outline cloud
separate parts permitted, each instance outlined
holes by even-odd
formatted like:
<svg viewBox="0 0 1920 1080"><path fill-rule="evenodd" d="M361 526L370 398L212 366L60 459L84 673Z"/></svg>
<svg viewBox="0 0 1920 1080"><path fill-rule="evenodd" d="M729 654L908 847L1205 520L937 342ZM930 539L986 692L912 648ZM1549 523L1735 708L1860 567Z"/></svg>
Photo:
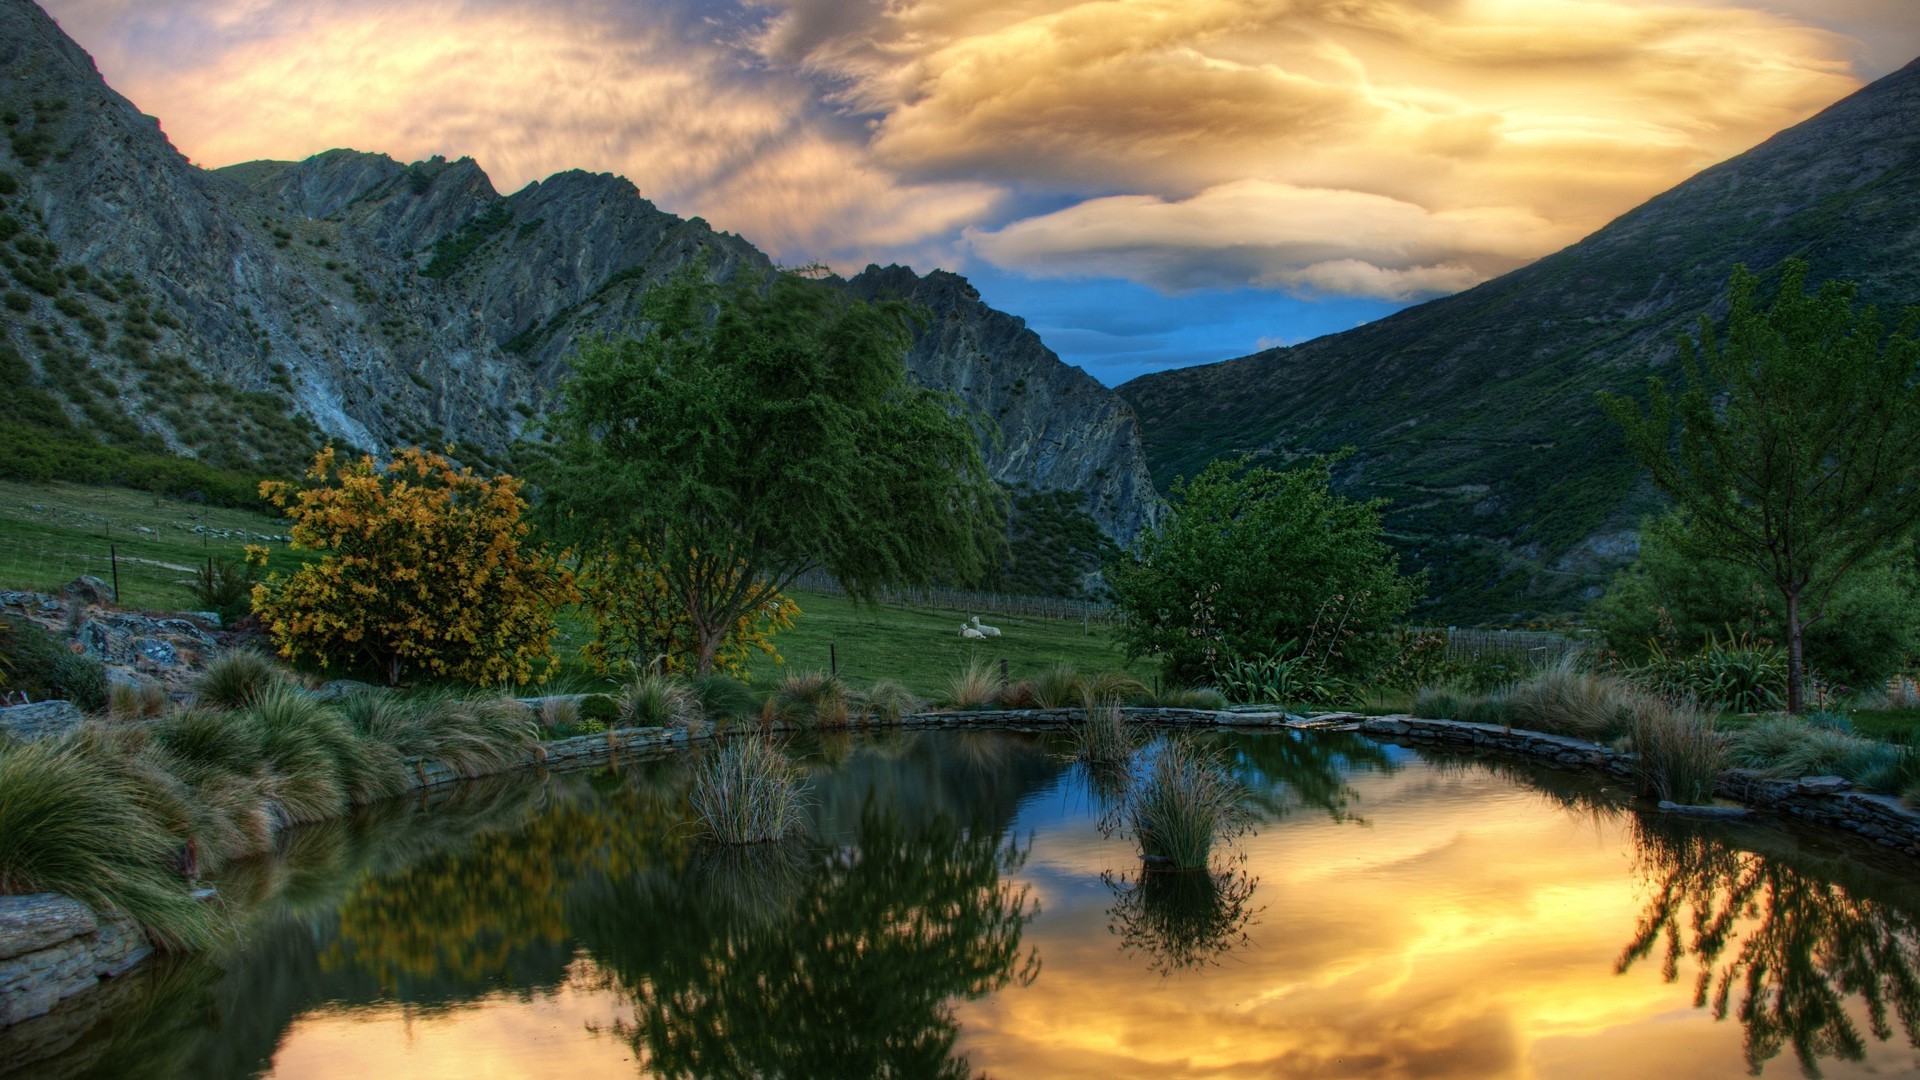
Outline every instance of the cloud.
<svg viewBox="0 0 1920 1080"><path fill-rule="evenodd" d="M1223 184L1186 200L1168 201L1149 196L1115 196L1090 200L1051 214L1018 221L998 231L974 230L967 234L973 249L995 264L1051 276L1125 276L1170 291L1249 284L1283 287L1296 293L1324 293L1401 300L1463 289L1574 239L1569 230L1521 209L1497 207L1434 211L1379 195L1249 180Z"/></svg>

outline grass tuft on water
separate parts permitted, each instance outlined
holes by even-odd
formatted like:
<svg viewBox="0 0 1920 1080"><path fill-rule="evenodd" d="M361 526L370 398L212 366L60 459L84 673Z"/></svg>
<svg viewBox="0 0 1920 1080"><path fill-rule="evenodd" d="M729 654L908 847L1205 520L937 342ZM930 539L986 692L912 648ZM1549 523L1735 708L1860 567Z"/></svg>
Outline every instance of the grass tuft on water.
<svg viewBox="0 0 1920 1080"><path fill-rule="evenodd" d="M1245 790L1220 759L1199 747L1189 736L1171 736L1155 752L1147 769L1135 779L1126 799L1125 814L1144 856L1153 861L1164 860L1181 870L1206 868L1215 842L1236 837L1250 827L1250 817L1244 806Z"/></svg>
<svg viewBox="0 0 1920 1080"><path fill-rule="evenodd" d="M689 797L699 828L715 842L732 845L771 842L790 835L801 827L803 806L802 775L777 744L760 736L732 740L696 767Z"/></svg>
<svg viewBox="0 0 1920 1080"><path fill-rule="evenodd" d="M1637 760L1636 773L1644 793L1659 799L1694 805L1710 803L1722 765L1723 750L1712 713L1690 706L1639 709L1633 714L1629 739Z"/></svg>

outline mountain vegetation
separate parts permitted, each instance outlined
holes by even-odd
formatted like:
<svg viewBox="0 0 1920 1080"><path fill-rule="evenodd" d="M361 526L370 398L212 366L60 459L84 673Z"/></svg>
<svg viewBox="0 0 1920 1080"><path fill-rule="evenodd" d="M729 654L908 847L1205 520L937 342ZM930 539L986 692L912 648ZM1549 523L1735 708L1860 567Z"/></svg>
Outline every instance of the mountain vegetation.
<svg viewBox="0 0 1920 1080"><path fill-rule="evenodd" d="M1634 551L1636 526L1660 504L1595 397L1601 389L1639 396L1648 376L1673 372L1678 341L1702 312L1724 312L1731 268L1744 262L1771 286L1789 257L1807 261L1809 283L1853 279L1862 302L1897 308L1920 298L1920 72L1919 61L1637 208L1578 244L1460 294L1429 302L1351 331L1226 362L1145 376L1118 388L1142 420L1156 481L1194 475L1216 458L1244 453L1278 464L1352 446L1334 475L1339 491L1392 499L1385 521L1398 550L1432 575L1427 620L1502 621L1577 610Z"/></svg>

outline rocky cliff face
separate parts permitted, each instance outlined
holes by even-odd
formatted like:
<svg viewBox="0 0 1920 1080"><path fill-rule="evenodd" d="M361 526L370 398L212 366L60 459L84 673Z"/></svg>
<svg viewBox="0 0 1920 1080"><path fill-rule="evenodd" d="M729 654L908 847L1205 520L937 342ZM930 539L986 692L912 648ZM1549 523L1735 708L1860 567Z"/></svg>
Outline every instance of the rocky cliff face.
<svg viewBox="0 0 1920 1080"><path fill-rule="evenodd" d="M286 469L324 439L372 450L403 443L452 444L463 458L490 465L544 408L579 335L631 330L647 287L692 265L720 280L773 273L771 261L744 239L658 210L622 178L568 171L503 197L472 160L400 163L383 155L336 149L301 162L254 162L209 172L190 165L169 143L157 123L103 84L87 55L29 0L0 0L0 105L8 136L0 161L15 190L0 193L0 211L11 220L6 338L73 419L132 416L135 436L219 463ZM1130 410L1086 375L1063 364L1015 319L981 305L959 278L890 269L841 284L864 296L882 287L939 308L908 359L916 377L1000 421L1007 434L986 448L996 477L1012 485L1083 491L1086 510L1109 534L1128 540L1159 510Z"/></svg>

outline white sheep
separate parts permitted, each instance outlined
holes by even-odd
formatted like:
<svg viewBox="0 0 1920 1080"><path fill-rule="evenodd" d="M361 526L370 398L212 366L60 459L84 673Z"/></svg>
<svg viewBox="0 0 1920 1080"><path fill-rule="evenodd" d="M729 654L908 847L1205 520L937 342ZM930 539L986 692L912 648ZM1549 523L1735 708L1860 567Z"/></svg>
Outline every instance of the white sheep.
<svg viewBox="0 0 1920 1080"><path fill-rule="evenodd" d="M1001 632L998 628L988 625L982 624L978 615L972 617L972 628L978 631L981 637L996 637L1001 636Z"/></svg>
<svg viewBox="0 0 1920 1080"><path fill-rule="evenodd" d="M960 635L963 639L976 640L984 639L987 635L981 631L969 625L963 623L961 629Z"/></svg>

